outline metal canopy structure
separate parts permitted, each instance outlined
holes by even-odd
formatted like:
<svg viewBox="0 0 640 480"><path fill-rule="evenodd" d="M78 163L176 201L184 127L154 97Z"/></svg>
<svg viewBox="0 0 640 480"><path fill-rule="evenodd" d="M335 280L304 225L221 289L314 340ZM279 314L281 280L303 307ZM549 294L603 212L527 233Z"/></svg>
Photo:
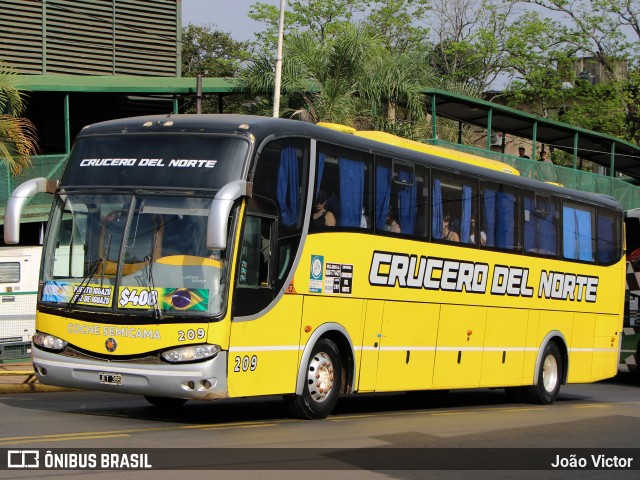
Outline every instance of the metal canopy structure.
<svg viewBox="0 0 640 480"><path fill-rule="evenodd" d="M494 103L435 89L426 89L422 92L431 98L429 109L436 120L433 124L433 135L435 139L437 118L446 118L484 128L491 132L507 134L533 141L532 158L536 156L537 144L545 144L573 155L575 167L578 159L583 159L608 168L611 177L618 172L640 181L640 147L612 136L601 134L560 122L551 120Z"/></svg>
<svg viewBox="0 0 640 480"><path fill-rule="evenodd" d="M70 93L74 92L91 93L121 93L158 95L162 94L187 95L196 94L196 79L187 77L137 76L78 75L48 74L44 75L18 75L16 86L22 90L37 92L57 92ZM203 93L224 94L238 92L236 80L223 78L202 78Z"/></svg>

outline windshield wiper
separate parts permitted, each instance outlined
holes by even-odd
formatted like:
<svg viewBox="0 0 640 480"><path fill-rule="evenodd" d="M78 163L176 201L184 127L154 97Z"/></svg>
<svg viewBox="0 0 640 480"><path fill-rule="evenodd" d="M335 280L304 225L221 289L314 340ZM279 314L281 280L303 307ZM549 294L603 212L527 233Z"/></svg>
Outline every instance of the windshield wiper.
<svg viewBox="0 0 640 480"><path fill-rule="evenodd" d="M151 254L144 257L147 271L147 287L150 296L153 300L154 312L154 317L158 318L161 322L163 319L162 310L159 303L158 293L155 287L155 282L154 282L152 265L154 261L155 252L159 230L155 230L151 250Z"/></svg>
<svg viewBox="0 0 640 480"><path fill-rule="evenodd" d="M82 296L89 282L97 272L99 267L105 263L104 257L100 257L93 262L77 288L72 294L71 300L67 303L66 307L66 311L69 311L72 307L76 305Z"/></svg>
<svg viewBox="0 0 640 480"><path fill-rule="evenodd" d="M77 304L84 293L84 291L89 282L97 272L101 265L102 267L100 287L103 287L105 273L106 261L106 257L109 251L112 236L111 233L108 237L104 250L101 256L92 263L77 289L73 293L71 299L67 304L66 311L68 311Z"/></svg>

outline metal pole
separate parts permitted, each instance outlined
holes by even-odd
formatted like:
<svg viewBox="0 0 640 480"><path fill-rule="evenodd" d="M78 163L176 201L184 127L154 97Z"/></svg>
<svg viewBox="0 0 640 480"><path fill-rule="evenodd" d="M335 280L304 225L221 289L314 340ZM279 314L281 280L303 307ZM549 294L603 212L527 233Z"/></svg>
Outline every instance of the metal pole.
<svg viewBox="0 0 640 480"><path fill-rule="evenodd" d="M202 76L203 75L199 74L196 77L196 114L201 114L202 112Z"/></svg>
<svg viewBox="0 0 640 480"><path fill-rule="evenodd" d="M284 29L284 16L286 4L286 0L280 0L280 11L278 35L277 53L275 67L274 101L273 110L273 117L275 118L279 117L280 92L281 88L282 60L283 35Z"/></svg>

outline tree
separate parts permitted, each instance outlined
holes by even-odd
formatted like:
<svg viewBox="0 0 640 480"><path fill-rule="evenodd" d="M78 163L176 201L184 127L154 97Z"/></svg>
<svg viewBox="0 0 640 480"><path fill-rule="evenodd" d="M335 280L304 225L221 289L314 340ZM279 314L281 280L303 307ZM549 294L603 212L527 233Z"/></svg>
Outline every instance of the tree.
<svg viewBox="0 0 640 480"><path fill-rule="evenodd" d="M199 74L208 77L227 77L232 78L237 76L243 63L249 59L248 42L240 42L233 40L230 34L215 29L215 25L201 26L189 24L183 29L182 44L182 77L194 77ZM206 95L203 100L202 111L206 113L218 112L218 105L216 99ZM235 96L227 102L227 109L238 109L243 98ZM186 111L195 112L195 105L189 105Z"/></svg>
<svg viewBox="0 0 640 480"><path fill-rule="evenodd" d="M31 165L31 155L37 154L37 137L34 125L28 120L19 116L24 112L24 96L15 85L15 70L8 65L0 61L0 157L14 176Z"/></svg>
<svg viewBox="0 0 640 480"><path fill-rule="evenodd" d="M512 8L502 2L494 2L490 0L433 0L429 21L431 28L431 41L427 46L428 55L427 59L437 73L449 82L460 85L472 84L482 91L486 91L507 68L505 62L506 51L505 44L508 40L508 30Z"/></svg>
<svg viewBox="0 0 640 480"><path fill-rule="evenodd" d="M637 106L638 97L634 85L638 62L637 51L640 34L638 27L639 3L620 0L575 1L571 3L561 0L511 0L511 5L522 4L527 8L512 23L507 38L507 65L518 78L506 89L509 104L519 108L524 107L543 116L633 141L638 141L637 126L640 122ZM579 79L576 60L585 57L593 59L606 71L596 86ZM620 67L629 64L628 74L624 75L625 69Z"/></svg>
<svg viewBox="0 0 640 480"><path fill-rule="evenodd" d="M376 32L380 35L387 49L396 54L411 52L422 49L427 41L430 30L429 24L426 20L431 9L431 0L385 0L371 2L364 21L373 27Z"/></svg>
<svg viewBox="0 0 640 480"><path fill-rule="evenodd" d="M310 35L319 43L323 43L329 39L346 24L351 22L355 16L362 14L365 10L368 2L367 0L290 0L285 11L285 37L294 32L308 31ZM260 50L267 51L274 51L277 44L277 36L280 12L277 6L258 2L251 6L249 15L252 19L266 24L266 29L256 35L258 45Z"/></svg>
<svg viewBox="0 0 640 480"><path fill-rule="evenodd" d="M241 64L249 58L248 42L240 42L233 40L230 34L215 29L215 25L202 26L189 24L183 29L182 42L182 76L191 77L201 74L211 77L235 77L241 68Z"/></svg>
<svg viewBox="0 0 640 480"><path fill-rule="evenodd" d="M622 0L577 0L570 2L566 0L510 0L514 3L523 3L537 6L547 13L561 20L557 24L558 31L565 42L581 55L595 57L605 69L611 79L616 79L616 66L621 59L627 59L637 65L638 61L637 48L640 37L640 3L636 1Z"/></svg>
<svg viewBox="0 0 640 480"><path fill-rule="evenodd" d="M424 98L420 91L431 78L429 66L408 54L393 55L387 50L383 39L368 25L346 23L324 43L318 42L314 33L307 30L289 36L285 45L283 68L283 114L302 118L312 122L324 121L369 127L374 124L377 118L384 118L387 124L393 124L398 117L397 112L400 107L409 119L420 119L425 117ZM256 93L273 92L273 63L265 53L253 60L243 74L244 86Z"/></svg>
<svg viewBox="0 0 640 480"><path fill-rule="evenodd" d="M312 122L324 121L351 124L362 107L359 86L360 79L365 76L373 60L382 51L379 39L369 27L358 27L347 23L333 38L323 43L318 42L314 32L304 31L289 36L284 47L282 78L283 100L284 106L282 114L296 116ZM272 92L274 87L273 62L265 52L257 55L243 74L244 86L256 93Z"/></svg>

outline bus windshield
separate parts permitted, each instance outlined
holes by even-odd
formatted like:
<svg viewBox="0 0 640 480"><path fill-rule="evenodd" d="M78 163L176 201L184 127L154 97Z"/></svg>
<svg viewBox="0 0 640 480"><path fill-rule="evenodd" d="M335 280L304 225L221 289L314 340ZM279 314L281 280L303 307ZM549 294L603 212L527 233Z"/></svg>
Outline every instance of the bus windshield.
<svg viewBox="0 0 640 480"><path fill-rule="evenodd" d="M161 320L165 315L215 315L221 312L226 252L206 249L206 227L211 198L197 197L114 194L94 194L68 194L61 197L51 221L47 253L43 268L43 302L74 309L108 309L130 314L137 312L151 314Z"/></svg>

